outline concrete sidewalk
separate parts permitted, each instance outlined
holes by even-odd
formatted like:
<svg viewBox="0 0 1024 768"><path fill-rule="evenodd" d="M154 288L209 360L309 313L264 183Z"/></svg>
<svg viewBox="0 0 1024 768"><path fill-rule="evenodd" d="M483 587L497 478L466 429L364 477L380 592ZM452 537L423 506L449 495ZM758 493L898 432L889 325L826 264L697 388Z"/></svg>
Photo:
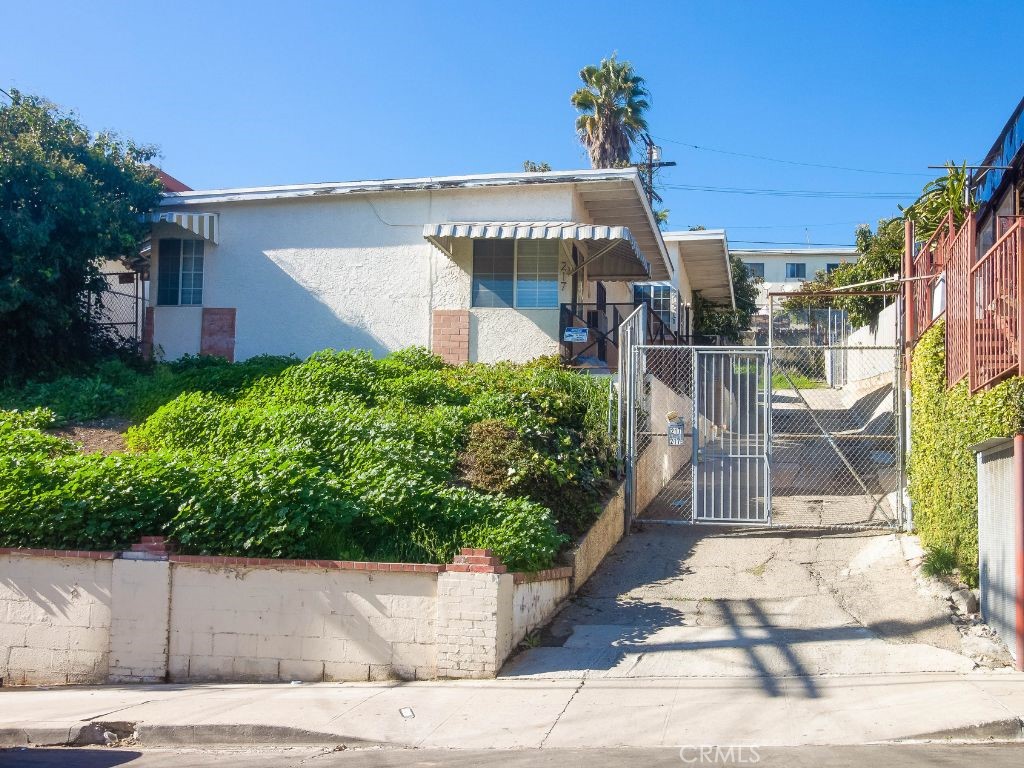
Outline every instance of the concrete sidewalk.
<svg viewBox="0 0 1024 768"><path fill-rule="evenodd" d="M104 730L124 736L136 731L139 745L302 743L481 749L680 746L690 744L739 744L785 746L824 744L846 745L923 738L1020 738L1024 707L1024 674L963 673L824 676L812 679L782 678L772 696L756 680L729 678L499 680L440 683L154 686L0 690L0 745L87 743L101 741Z"/></svg>

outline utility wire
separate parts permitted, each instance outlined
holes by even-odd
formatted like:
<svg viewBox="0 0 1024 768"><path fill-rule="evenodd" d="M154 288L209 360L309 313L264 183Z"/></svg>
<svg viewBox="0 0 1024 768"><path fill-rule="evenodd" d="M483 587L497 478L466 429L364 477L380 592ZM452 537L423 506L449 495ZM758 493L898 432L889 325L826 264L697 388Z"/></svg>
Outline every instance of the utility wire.
<svg viewBox="0 0 1024 768"><path fill-rule="evenodd" d="M678 184L663 184L659 188L684 191L750 195L759 195L785 197L823 198L830 199L864 199L901 200L914 197L916 193L906 192L857 192L814 190L799 190L719 187L709 186Z"/></svg>
<svg viewBox="0 0 1024 768"><path fill-rule="evenodd" d="M817 246L822 247L832 247L853 248L856 244L848 243L841 244L837 243L804 242L802 241L774 241L752 240L734 240L730 238L730 243L759 244L786 245Z"/></svg>
<svg viewBox="0 0 1024 768"><path fill-rule="evenodd" d="M862 221L848 221L846 222L810 223L788 224L762 225L740 225L734 226L716 225L717 228L721 228L729 230L752 229L775 229L825 227L834 226L854 226L866 223ZM696 225L691 224L684 226L691 227Z"/></svg>
<svg viewBox="0 0 1024 768"><path fill-rule="evenodd" d="M932 174L917 172L892 171L867 169L784 159L720 149L697 145L661 136L653 136L661 141L687 147L696 150L790 165L872 174L900 176L932 177Z"/></svg>

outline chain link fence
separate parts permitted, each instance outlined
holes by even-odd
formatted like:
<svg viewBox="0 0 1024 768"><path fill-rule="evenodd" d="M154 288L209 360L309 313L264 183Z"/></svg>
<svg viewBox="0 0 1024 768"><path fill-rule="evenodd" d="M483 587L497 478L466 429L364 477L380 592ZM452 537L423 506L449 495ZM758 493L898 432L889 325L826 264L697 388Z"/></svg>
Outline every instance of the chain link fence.
<svg viewBox="0 0 1024 768"><path fill-rule="evenodd" d="M901 447L900 442L899 354L895 348L850 346L810 347L791 346L772 349L771 384L771 415L772 519L774 525L821 527L889 527L900 522Z"/></svg>

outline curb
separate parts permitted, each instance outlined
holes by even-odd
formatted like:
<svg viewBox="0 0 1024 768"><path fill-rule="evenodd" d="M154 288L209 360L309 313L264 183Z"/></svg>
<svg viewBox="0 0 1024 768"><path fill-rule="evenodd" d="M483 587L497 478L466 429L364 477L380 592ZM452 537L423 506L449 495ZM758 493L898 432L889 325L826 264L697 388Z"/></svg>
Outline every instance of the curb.
<svg viewBox="0 0 1024 768"><path fill-rule="evenodd" d="M403 745L347 737L343 735L313 731L299 728L275 725L243 724L173 725L148 725L140 724L136 729L135 743L142 746L240 745L345 745L363 747L376 747L381 746L394 747Z"/></svg>
<svg viewBox="0 0 1024 768"><path fill-rule="evenodd" d="M1024 740L1024 723L1016 717L1008 717L964 726L960 726L894 740L893 743L902 743L932 741L1019 741Z"/></svg>
<svg viewBox="0 0 1024 768"><path fill-rule="evenodd" d="M164 725L149 725L126 722L91 722L24 728L0 728L0 748L19 747L77 747L103 745L109 743L103 733L111 733L126 746L170 746L263 745L271 744L294 745L343 745L362 748L375 747L402 747L406 745L368 740L286 726L250 724Z"/></svg>

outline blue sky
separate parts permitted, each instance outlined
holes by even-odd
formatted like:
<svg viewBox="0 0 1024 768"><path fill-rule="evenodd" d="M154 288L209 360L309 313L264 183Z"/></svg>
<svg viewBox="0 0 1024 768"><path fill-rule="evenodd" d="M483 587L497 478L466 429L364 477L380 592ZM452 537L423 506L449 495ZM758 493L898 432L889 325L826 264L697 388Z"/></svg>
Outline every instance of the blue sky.
<svg viewBox="0 0 1024 768"><path fill-rule="evenodd" d="M662 184L725 188L914 194L928 178L928 166L952 159L979 162L1022 95L1023 79L1013 62L1024 20L1024 2L645 2L376 2L62 2L3 0L0 86L38 93L74 110L94 129L107 128L160 147L165 169L195 188L521 170L523 159L549 162L556 170L589 166L574 134L569 94L577 87L578 68L616 51L646 77L654 97L649 126L677 167L661 175ZM748 241L849 244L855 225L895 213L898 200L738 194L665 188L671 228L726 226L734 247L748 247ZM882 175L778 163L689 148L685 144L794 161L890 172Z"/></svg>

